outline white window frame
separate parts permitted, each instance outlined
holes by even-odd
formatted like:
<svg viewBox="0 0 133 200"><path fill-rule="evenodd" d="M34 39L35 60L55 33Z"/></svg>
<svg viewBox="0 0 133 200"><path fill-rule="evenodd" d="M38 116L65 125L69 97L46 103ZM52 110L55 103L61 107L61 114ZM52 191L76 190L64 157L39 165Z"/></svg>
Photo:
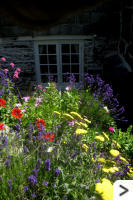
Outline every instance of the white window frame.
<svg viewBox="0 0 133 200"><path fill-rule="evenodd" d="M43 83L41 82L40 67L39 54L39 50L38 46L41 45L48 45L53 44L51 45L56 45L57 64L57 72L58 80L57 84L56 84L58 88L62 88L67 87L65 86L69 84L62 81L62 62L61 57L62 59L61 52L61 44L79 44L79 83L76 83L77 87L79 85L80 81L82 81L83 76L84 72L84 40L82 39L57 39L59 40L53 39L55 40L35 40L34 43L34 48L35 62L35 66L36 76L37 84L43 84L44 86L44 88L47 84L48 83Z"/></svg>

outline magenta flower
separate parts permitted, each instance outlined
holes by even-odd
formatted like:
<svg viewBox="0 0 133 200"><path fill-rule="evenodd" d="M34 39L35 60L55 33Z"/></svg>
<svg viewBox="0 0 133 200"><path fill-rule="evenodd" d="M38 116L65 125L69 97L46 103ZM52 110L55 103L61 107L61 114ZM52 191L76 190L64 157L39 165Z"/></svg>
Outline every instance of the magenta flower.
<svg viewBox="0 0 133 200"><path fill-rule="evenodd" d="M42 89L42 85L38 85L38 88L41 89Z"/></svg>
<svg viewBox="0 0 133 200"><path fill-rule="evenodd" d="M4 69L4 72L7 73L8 73L9 70L8 69Z"/></svg>
<svg viewBox="0 0 133 200"><path fill-rule="evenodd" d="M17 68L16 71L19 72L22 70L19 68Z"/></svg>
<svg viewBox="0 0 133 200"><path fill-rule="evenodd" d="M16 71L15 70L13 77L14 78L20 78L18 76L18 72Z"/></svg>
<svg viewBox="0 0 133 200"><path fill-rule="evenodd" d="M71 89L70 85L69 87L68 85L65 89L68 91Z"/></svg>
<svg viewBox="0 0 133 200"><path fill-rule="evenodd" d="M6 58L2 57L1 60L2 61L6 61Z"/></svg>
<svg viewBox="0 0 133 200"><path fill-rule="evenodd" d="M46 92L46 89L43 89L43 92Z"/></svg>
<svg viewBox="0 0 133 200"><path fill-rule="evenodd" d="M115 131L113 127L109 127L109 131L112 132L114 132Z"/></svg>
<svg viewBox="0 0 133 200"><path fill-rule="evenodd" d="M10 63L10 65L13 69L15 65L14 63Z"/></svg>

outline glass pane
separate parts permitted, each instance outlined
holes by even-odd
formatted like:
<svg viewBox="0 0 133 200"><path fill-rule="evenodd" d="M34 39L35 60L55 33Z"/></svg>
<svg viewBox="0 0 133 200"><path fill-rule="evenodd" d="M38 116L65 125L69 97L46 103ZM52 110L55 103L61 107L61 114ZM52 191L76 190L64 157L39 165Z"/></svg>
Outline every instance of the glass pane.
<svg viewBox="0 0 133 200"><path fill-rule="evenodd" d="M43 83L47 83L48 81L48 75L42 75L41 78L41 82Z"/></svg>
<svg viewBox="0 0 133 200"><path fill-rule="evenodd" d="M79 63L79 53L78 55L74 54L75 55L71 55L71 63Z"/></svg>
<svg viewBox="0 0 133 200"><path fill-rule="evenodd" d="M70 63L70 55L62 55L62 63Z"/></svg>
<svg viewBox="0 0 133 200"><path fill-rule="evenodd" d="M70 74L69 77L67 74L63 74L62 76L63 82L69 82L69 78Z"/></svg>
<svg viewBox="0 0 133 200"><path fill-rule="evenodd" d="M40 71L42 75L43 73L46 74L44 73L48 74L48 65L41 65L40 67Z"/></svg>
<svg viewBox="0 0 133 200"><path fill-rule="evenodd" d="M62 53L70 53L70 45L68 44L62 44Z"/></svg>
<svg viewBox="0 0 133 200"><path fill-rule="evenodd" d="M47 52L46 45L39 45L39 54L46 54Z"/></svg>
<svg viewBox="0 0 133 200"><path fill-rule="evenodd" d="M76 81L74 82L79 82L79 74L74 74Z"/></svg>
<svg viewBox="0 0 133 200"><path fill-rule="evenodd" d="M53 73L57 73L57 65L50 65L49 68L50 73L52 74Z"/></svg>
<svg viewBox="0 0 133 200"><path fill-rule="evenodd" d="M49 63L50 64L56 64L56 55L48 55Z"/></svg>
<svg viewBox="0 0 133 200"><path fill-rule="evenodd" d="M58 80L57 75L49 75L48 78L48 82L58 82Z"/></svg>
<svg viewBox="0 0 133 200"><path fill-rule="evenodd" d="M77 44L72 44L71 47L71 53L79 53L79 45Z"/></svg>
<svg viewBox="0 0 133 200"><path fill-rule="evenodd" d="M48 54L56 54L56 45L48 45Z"/></svg>
<svg viewBox="0 0 133 200"><path fill-rule="evenodd" d="M45 55L40 55L40 64L48 64L47 60L47 56Z"/></svg>
<svg viewBox="0 0 133 200"><path fill-rule="evenodd" d="M69 72L70 74L70 65L62 65L62 72L65 73Z"/></svg>
<svg viewBox="0 0 133 200"><path fill-rule="evenodd" d="M79 65L71 65L71 73L79 73Z"/></svg>

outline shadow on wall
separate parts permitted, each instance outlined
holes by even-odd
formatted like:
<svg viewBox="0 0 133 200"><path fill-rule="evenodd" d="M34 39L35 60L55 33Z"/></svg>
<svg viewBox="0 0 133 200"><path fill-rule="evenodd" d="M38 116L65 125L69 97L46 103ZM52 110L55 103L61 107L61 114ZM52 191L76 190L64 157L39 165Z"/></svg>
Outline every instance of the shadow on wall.
<svg viewBox="0 0 133 200"><path fill-rule="evenodd" d="M114 91L114 94L118 95L118 99L121 105L123 105L125 108L125 114L128 121L127 125L125 125L121 122L119 122L118 127L120 123L121 128L122 126L126 126L122 128L126 128L130 125L133 124L133 119L132 115L133 111L133 97L132 93L133 87L133 72L131 67L126 61L123 56L117 53L113 54L112 54L105 56L103 67L103 75L105 80L107 81L111 84Z"/></svg>

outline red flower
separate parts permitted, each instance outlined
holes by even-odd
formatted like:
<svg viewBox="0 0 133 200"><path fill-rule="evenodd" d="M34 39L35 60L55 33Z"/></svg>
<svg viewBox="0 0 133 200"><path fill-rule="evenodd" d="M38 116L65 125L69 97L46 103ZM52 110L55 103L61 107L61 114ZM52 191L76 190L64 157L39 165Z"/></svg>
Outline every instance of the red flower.
<svg viewBox="0 0 133 200"><path fill-rule="evenodd" d="M5 128L4 129L4 124L2 123L0 123L0 130L4 130Z"/></svg>
<svg viewBox="0 0 133 200"><path fill-rule="evenodd" d="M22 117L22 114L20 109L18 108L13 108L11 113L13 117L18 119Z"/></svg>
<svg viewBox="0 0 133 200"><path fill-rule="evenodd" d="M6 101L2 98L0 98L0 106L5 107L6 107Z"/></svg>
<svg viewBox="0 0 133 200"><path fill-rule="evenodd" d="M46 127L45 121L42 119L37 119L36 124L39 129L40 131L41 129L41 125L43 128Z"/></svg>
<svg viewBox="0 0 133 200"><path fill-rule="evenodd" d="M53 142L55 135L54 133L46 133L46 135L43 135L42 138L44 138L51 142Z"/></svg>

